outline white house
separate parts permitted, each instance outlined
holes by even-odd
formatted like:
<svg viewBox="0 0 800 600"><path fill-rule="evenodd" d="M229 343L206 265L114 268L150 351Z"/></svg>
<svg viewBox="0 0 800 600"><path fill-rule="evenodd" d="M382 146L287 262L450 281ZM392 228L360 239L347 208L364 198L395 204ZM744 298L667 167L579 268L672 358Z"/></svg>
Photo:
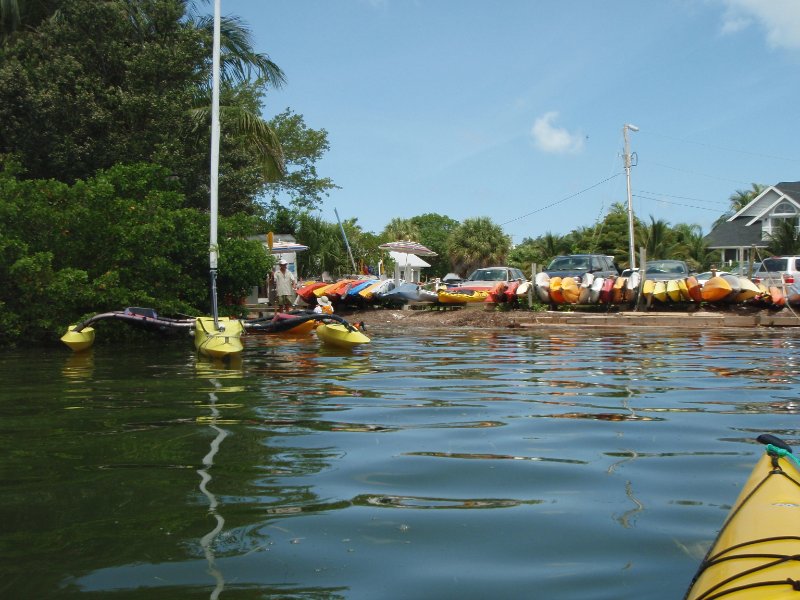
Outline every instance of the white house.
<svg viewBox="0 0 800 600"><path fill-rule="evenodd" d="M783 182L768 187L757 196L748 204L727 220L716 226L705 238L710 249L719 251L722 264L744 263L750 260L751 249L764 249L768 245L771 234L781 220L791 220L796 227L800 227L800 182Z"/></svg>

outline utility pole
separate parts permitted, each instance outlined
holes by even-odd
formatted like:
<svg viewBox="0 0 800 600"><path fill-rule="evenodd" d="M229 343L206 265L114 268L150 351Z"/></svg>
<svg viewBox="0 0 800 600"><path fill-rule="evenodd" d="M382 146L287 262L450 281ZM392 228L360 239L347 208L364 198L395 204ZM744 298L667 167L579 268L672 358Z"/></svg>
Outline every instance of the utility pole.
<svg viewBox="0 0 800 600"><path fill-rule="evenodd" d="M633 269L636 267L634 233L634 219L632 205L632 199L630 178L631 162L631 156L629 147L628 130L638 132L639 128L631 124L625 124L623 127L624 149L624 165L626 174L627 190L627 206L629 230L629 254L630 268Z"/></svg>

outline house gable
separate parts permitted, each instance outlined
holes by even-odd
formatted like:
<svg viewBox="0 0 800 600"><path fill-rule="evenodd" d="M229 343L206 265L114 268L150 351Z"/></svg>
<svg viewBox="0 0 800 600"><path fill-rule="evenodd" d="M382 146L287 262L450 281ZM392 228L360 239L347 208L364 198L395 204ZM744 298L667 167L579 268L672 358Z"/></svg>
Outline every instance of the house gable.
<svg viewBox="0 0 800 600"><path fill-rule="evenodd" d="M772 202L769 205L763 204L759 207L759 212L751 218L747 225L752 225L757 222L766 220L774 213L776 208L781 206L783 203L787 203L794 208L789 211L780 211L783 215L790 214L796 214L800 213L800 202L791 196L781 192L780 194L773 198Z"/></svg>
<svg viewBox="0 0 800 600"><path fill-rule="evenodd" d="M800 209L800 182L782 182L766 188L748 204L731 217L728 221L732 221L741 217L749 217L749 225L753 224L757 220L761 219L783 200L788 200Z"/></svg>

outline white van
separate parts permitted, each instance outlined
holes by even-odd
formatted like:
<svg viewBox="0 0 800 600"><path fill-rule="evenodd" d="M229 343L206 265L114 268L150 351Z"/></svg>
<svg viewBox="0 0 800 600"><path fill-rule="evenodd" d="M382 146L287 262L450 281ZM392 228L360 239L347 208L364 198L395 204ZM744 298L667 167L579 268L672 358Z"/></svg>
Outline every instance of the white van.
<svg viewBox="0 0 800 600"><path fill-rule="evenodd" d="M800 281L800 256L774 256L769 258L765 258L753 276L753 280L758 283L761 282L768 286L771 285L780 286L781 283L792 284L796 281Z"/></svg>

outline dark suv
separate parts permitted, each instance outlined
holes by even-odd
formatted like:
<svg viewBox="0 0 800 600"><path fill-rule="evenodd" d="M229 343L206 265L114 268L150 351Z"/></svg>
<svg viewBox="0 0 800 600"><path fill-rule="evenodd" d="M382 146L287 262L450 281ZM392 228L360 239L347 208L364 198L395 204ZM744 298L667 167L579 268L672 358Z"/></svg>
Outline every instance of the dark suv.
<svg viewBox="0 0 800 600"><path fill-rule="evenodd" d="M579 280L587 273L591 273L598 277L604 277L617 276L619 272L615 265L612 257L604 255L594 254L573 254L575 255L559 256L553 259L544 271L551 277L572 277Z"/></svg>

